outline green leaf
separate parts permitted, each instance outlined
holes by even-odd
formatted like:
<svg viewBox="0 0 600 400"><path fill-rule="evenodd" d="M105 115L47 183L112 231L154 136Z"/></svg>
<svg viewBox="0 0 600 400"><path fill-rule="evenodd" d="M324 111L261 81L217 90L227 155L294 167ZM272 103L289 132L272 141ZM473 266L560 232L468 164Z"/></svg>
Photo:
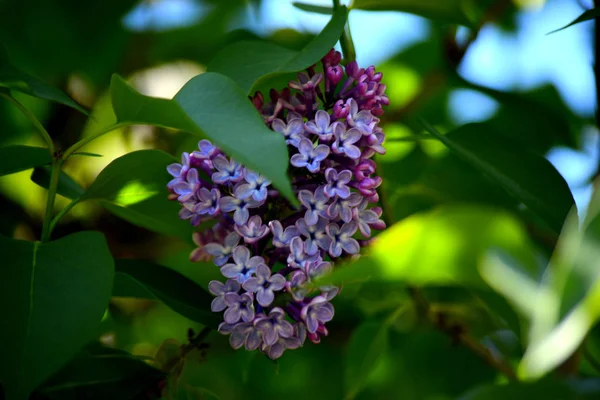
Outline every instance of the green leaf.
<svg viewBox="0 0 600 400"><path fill-rule="evenodd" d="M332 7L313 5L295 1L291 4L295 7L301 10L313 13L328 15L332 15L334 11Z"/></svg>
<svg viewBox="0 0 600 400"><path fill-rule="evenodd" d="M355 0L352 5L351 9L356 9L376 11L397 11L410 13L434 20L450 24L457 24L471 26L476 22L480 12L480 8L477 3L467 0L363 0Z"/></svg>
<svg viewBox="0 0 600 400"><path fill-rule="evenodd" d="M552 230L556 233L560 232L567 215L574 205L574 199L566 182L550 162L540 155L529 151L500 136L488 125L484 123L465 125L445 135L440 134L435 128L425 123L428 131L463 159L505 189L509 194L529 208L532 212L545 221Z"/></svg>
<svg viewBox="0 0 600 400"><path fill-rule="evenodd" d="M289 162L289 158L284 138L279 134L268 129L254 107L237 85L227 77L213 73L205 73L190 80L172 100L159 99L141 95L128 85L119 77L114 74L111 84L111 96L116 116L120 123L139 124L147 124L175 128L207 138L229 155L241 163L267 177L277 189L293 203L297 205L297 200L293 194L289 180L286 174ZM267 149L269 156L265 157Z"/></svg>
<svg viewBox="0 0 600 400"><path fill-rule="evenodd" d="M346 267L336 267L333 273L322 279L322 283L341 283L367 279L405 282L417 285L454 284L480 287L484 284L478 273L477 266L489 249L495 248L500 249L520 260L530 270L535 270L535 261L529 240L524 228L517 219L510 214L489 208L461 205L463 206L441 207L430 212L415 214L393 225L379 235L366 254Z"/></svg>
<svg viewBox="0 0 600 400"><path fill-rule="evenodd" d="M552 399L571 400L588 400L596 399L600 392L597 387L590 389L577 388L578 384L582 387L592 385L584 384L586 381L573 381L569 382L546 379L537 382L525 383L520 383L513 382L501 385L488 385L475 388L462 396L457 400L508 400Z"/></svg>
<svg viewBox="0 0 600 400"><path fill-rule="evenodd" d="M365 322L354 331L350 340L346 362L345 380L346 394L346 399L353 399L358 394L369 377L370 373L376 368L381 357L387 351L388 324L381 322Z"/></svg>
<svg viewBox="0 0 600 400"><path fill-rule="evenodd" d="M57 191L58 194L72 200L77 198L84 193L84 189L68 175L63 170L60 173ZM51 167L47 166L34 168L30 179L35 183L43 188L48 189L51 176Z"/></svg>
<svg viewBox="0 0 600 400"><path fill-rule="evenodd" d="M552 31L547 34L551 34L562 30L574 25L582 22L587 21L600 17L600 8L592 8L594 9L587 10L583 13L577 18L570 23L558 29Z"/></svg>
<svg viewBox="0 0 600 400"><path fill-rule="evenodd" d="M120 259L115 261L116 265L116 272L113 296L146 298L159 300L180 314L192 320L214 328L218 326L219 316L211 311L211 303L214 297L203 288L179 273L171 269L148 261Z"/></svg>
<svg viewBox="0 0 600 400"><path fill-rule="evenodd" d="M166 166L177 161L173 157L159 150L141 150L127 154L112 161L98 176L86 191L76 201L96 200L110 212L132 223L155 232L190 240L193 230L189 222L180 220L178 214L181 207L177 202L169 201L166 186L172 177L166 171Z"/></svg>
<svg viewBox="0 0 600 400"><path fill-rule="evenodd" d="M47 148L36 147L20 145L14 145L12 146L0 147L0 160L3 160L0 164L0 176L14 173L52 163L51 156Z"/></svg>
<svg viewBox="0 0 600 400"><path fill-rule="evenodd" d="M80 156L97 157L103 157L103 155L102 154L87 152L76 152L71 155L72 156Z"/></svg>
<svg viewBox="0 0 600 400"><path fill-rule="evenodd" d="M3 87L20 92L42 99L57 102L75 109L86 115L89 113L81 106L63 92L22 71L10 63L6 49L0 43L0 87Z"/></svg>
<svg viewBox="0 0 600 400"><path fill-rule="evenodd" d="M0 366L0 381L4 387L7 400L26 400L31 391L68 362L80 349L97 335L97 330L110 298L114 272L113 260L103 235L98 232L80 232L52 242L42 243L16 240L0 237L0 250L6 267L0 281L0 312L3 317L3 328L0 332L0 352L2 359Z"/></svg>
<svg viewBox="0 0 600 400"><path fill-rule="evenodd" d="M130 400L144 390L157 384L164 374L140 359L126 352L109 348L104 348L98 346L89 346L80 354L57 373L40 388L39 392L50 399L71 400L85 399L94 400Z"/></svg>
<svg viewBox="0 0 600 400"><path fill-rule="evenodd" d="M228 46L218 53L208 65L208 70L221 73L233 79L243 90L247 94L251 93L253 89L261 80L282 74L304 70L317 62L331 50L337 42L342 34L347 18L348 9L342 5L332 16L330 21L321 32L312 41L299 51L293 51L265 41L241 41Z"/></svg>

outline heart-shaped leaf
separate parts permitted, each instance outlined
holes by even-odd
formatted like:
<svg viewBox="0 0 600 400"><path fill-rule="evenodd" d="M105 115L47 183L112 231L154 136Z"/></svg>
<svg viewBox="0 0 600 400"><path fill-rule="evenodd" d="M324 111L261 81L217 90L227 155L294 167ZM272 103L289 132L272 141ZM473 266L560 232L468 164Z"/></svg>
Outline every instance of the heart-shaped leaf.
<svg viewBox="0 0 600 400"><path fill-rule="evenodd" d="M0 250L5 267L0 282L0 311L3 316L3 327L0 331L0 352L2 359L0 366L0 381L4 388L7 400L26 400L30 392L63 366L97 335L97 330L110 298L114 272L114 263L103 235L98 232L80 232L55 241L44 243L23 241L0 237Z"/></svg>

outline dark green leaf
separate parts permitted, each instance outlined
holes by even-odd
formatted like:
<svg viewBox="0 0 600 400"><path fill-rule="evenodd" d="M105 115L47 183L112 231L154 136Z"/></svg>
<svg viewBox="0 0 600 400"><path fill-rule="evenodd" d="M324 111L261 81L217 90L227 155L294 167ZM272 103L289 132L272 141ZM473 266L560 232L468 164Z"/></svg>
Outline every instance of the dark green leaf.
<svg viewBox="0 0 600 400"><path fill-rule="evenodd" d="M212 312L210 307L213 297L203 288L174 270L147 261L122 259L116 261L116 273L113 296L147 298L160 300L175 311L192 320L214 328L218 327L219 319L218 314Z"/></svg>
<svg viewBox="0 0 600 400"><path fill-rule="evenodd" d="M594 9L587 10L583 13L577 18L570 23L563 27L550 32L547 34L551 34L562 30L567 28L571 26L582 22L587 21L600 17L600 8L592 8Z"/></svg>
<svg viewBox="0 0 600 400"><path fill-rule="evenodd" d="M282 136L268 129L259 115L240 88L227 77L213 73L205 73L190 80L172 100L159 99L141 95L117 76L113 76L111 84L111 96L118 122L148 124L169 127L178 129L208 138L229 155L246 166L268 177L276 188L292 202L298 203L292 192L286 172L289 162L286 144ZM270 155L265 157L265 151Z"/></svg>
<svg viewBox="0 0 600 400"><path fill-rule="evenodd" d="M111 212L132 223L153 231L190 240L193 230L189 222L180 220L178 214L181 207L177 202L169 201L166 185L172 177L166 171L166 166L177 161L173 157L159 150L142 150L127 154L112 161L98 176L92 184L77 201L96 200Z"/></svg>
<svg viewBox="0 0 600 400"><path fill-rule="evenodd" d="M355 330L350 340L346 362L345 380L346 394L346 399L353 399L358 394L369 377L370 373L376 368L381 356L386 352L387 348L388 324L383 322L365 322Z"/></svg>
<svg viewBox="0 0 600 400"><path fill-rule="evenodd" d="M550 162L540 155L529 151L496 134L489 125L482 123L465 125L445 135L441 134L431 126L427 124L427 130L458 155L502 187L517 200L521 202L534 213L545 221L556 234L560 231L567 215L574 205L574 199L566 182Z"/></svg>
<svg viewBox="0 0 600 400"><path fill-rule="evenodd" d="M301 10L313 13L329 15L332 15L334 11L332 7L313 5L300 2L294 1L293 6Z"/></svg>
<svg viewBox="0 0 600 400"><path fill-rule="evenodd" d="M104 155L95 153L87 152L76 152L71 155L73 156L81 156L98 157L104 157L102 156Z"/></svg>
<svg viewBox="0 0 600 400"><path fill-rule="evenodd" d="M0 366L0 381L5 389L7 400L26 400L30 392L69 361L86 344L96 336L98 327L109 301L114 273L113 260L102 234L98 232L80 232L52 242L44 243L16 240L0 237L0 250L6 267L0 280L0 312L3 317L3 327L0 331L0 352L2 359Z"/></svg>
<svg viewBox="0 0 600 400"><path fill-rule="evenodd" d="M63 92L20 70L10 63L6 50L0 43L0 87L4 87L46 100L57 102L75 109L87 115L87 111L81 106Z"/></svg>
<svg viewBox="0 0 600 400"><path fill-rule="evenodd" d="M303 70L318 62L339 40L346 22L348 10L342 5L333 15L330 21L320 34L313 39L306 47L299 51L290 50L268 42L256 41L243 41L232 44L218 53L208 66L209 71L219 72L233 79L243 90L247 94L251 93L253 88L262 79L273 76Z"/></svg>
<svg viewBox="0 0 600 400"><path fill-rule="evenodd" d="M19 145L13 145L15 146L0 147L0 160L2 160L0 164L0 176L14 173L52 163L52 159L48 149L44 148Z"/></svg>
<svg viewBox="0 0 600 400"><path fill-rule="evenodd" d="M480 387L472 390L459 398L459 400L520 400L543 399L578 400L596 399L600 392L597 387L591 390L582 388L578 388L578 382L568 382L546 379L537 382L521 383L511 383L500 385L489 385Z"/></svg>
<svg viewBox="0 0 600 400"><path fill-rule="evenodd" d="M481 258L489 249L498 248L522 261L528 270L535 269L535 261L531 245L524 228L513 216L505 212L487 208L464 206L441 207L431 212L415 214L395 224L379 235L366 254L346 267L339 267L328 277L323 278L323 282L332 283L350 282L370 278L374 280L399 281L420 285L445 284L453 285L458 284L477 287L481 287L483 283L477 270L477 266Z"/></svg>
<svg viewBox="0 0 600 400"><path fill-rule="evenodd" d="M63 170L60 173L57 191L58 194L72 200L77 198L84 193L84 189L68 175ZM48 190L51 174L51 167L47 166L35 168L30 178L34 183Z"/></svg>
<svg viewBox="0 0 600 400"><path fill-rule="evenodd" d="M352 5L351 9L357 9L377 11L397 11L410 13L446 23L472 26L479 16L481 11L477 3L466 0L366 0L355 0Z"/></svg>
<svg viewBox="0 0 600 400"><path fill-rule="evenodd" d="M39 389L40 393L52 399L69 400L87 399L92 400L130 400L143 390L157 385L159 380L164 377L163 373L141 360L123 351L97 346L90 346L56 374Z"/></svg>

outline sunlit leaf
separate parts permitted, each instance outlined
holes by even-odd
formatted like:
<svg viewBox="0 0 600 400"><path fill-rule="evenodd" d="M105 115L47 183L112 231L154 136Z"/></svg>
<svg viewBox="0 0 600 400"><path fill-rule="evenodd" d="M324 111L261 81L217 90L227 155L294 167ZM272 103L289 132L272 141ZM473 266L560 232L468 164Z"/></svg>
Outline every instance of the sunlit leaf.
<svg viewBox="0 0 600 400"><path fill-rule="evenodd" d="M115 261L116 271L115 284L113 290L113 296L146 298L158 300L182 315L192 320L214 328L218 327L219 315L211 311L210 305L214 297L203 288L179 273L171 269L148 261L119 259Z"/></svg>
<svg viewBox="0 0 600 400"><path fill-rule="evenodd" d="M81 106L63 92L22 71L11 64L5 48L0 43L0 87L5 87L9 89L21 92L35 97L60 103L75 109L87 115L89 113Z"/></svg>
<svg viewBox="0 0 600 400"><path fill-rule="evenodd" d="M114 272L114 263L103 235L98 232L79 232L52 242L44 243L16 240L0 237L0 250L6 266L0 280L0 310L3 316L3 327L0 331L0 352L2 359L0 366L0 380L5 390L7 400L26 400L31 391L68 362L81 348L95 337L101 320L109 301Z"/></svg>
<svg viewBox="0 0 600 400"><path fill-rule="evenodd" d="M547 34L551 34L562 30L579 23L586 21L592 20L598 17L600 17L600 8L592 8L594 9L587 10L583 13L577 18L570 23L558 29L552 31Z"/></svg>
<svg viewBox="0 0 600 400"><path fill-rule="evenodd" d="M0 147L0 176L14 173L41 166L52 163L52 159L49 152L46 148L18 145L14 145L12 146Z"/></svg>
<svg viewBox="0 0 600 400"><path fill-rule="evenodd" d="M292 192L289 180L286 174L289 160L284 138L266 127L263 120L245 95L235 83L225 76L214 73L204 73L187 82L173 100L160 99L141 95L115 74L111 82L111 97L116 116L120 123L139 124L147 124L174 128L208 138L230 156L250 168L268 177L276 188L292 202L298 202ZM267 158L264 154L265 150L270 154Z"/></svg>
<svg viewBox="0 0 600 400"><path fill-rule="evenodd" d="M261 79L281 74L304 70L317 62L336 44L342 33L347 18L348 8L341 6L332 16L331 20L321 32L305 47L299 51L290 50L269 42L253 41L243 41L235 43L225 48L215 56L208 67L209 71L219 72L233 79L248 95Z"/></svg>
<svg viewBox="0 0 600 400"><path fill-rule="evenodd" d="M561 229L567 215L574 205L573 196L565 180L549 161L542 156L522 148L495 133L493 128L483 123L465 125L445 135L440 134L436 129L427 124L427 130L458 155L474 167L494 181L546 222L551 229L558 233Z"/></svg>

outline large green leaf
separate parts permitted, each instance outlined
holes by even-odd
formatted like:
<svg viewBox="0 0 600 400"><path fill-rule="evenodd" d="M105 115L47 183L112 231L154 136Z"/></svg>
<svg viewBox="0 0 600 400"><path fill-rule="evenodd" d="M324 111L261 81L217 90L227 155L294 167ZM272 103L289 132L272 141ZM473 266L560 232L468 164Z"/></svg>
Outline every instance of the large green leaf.
<svg viewBox="0 0 600 400"><path fill-rule="evenodd" d="M217 314L212 312L210 307L213 297L203 288L179 273L171 269L148 261L120 259L116 261L116 270L115 283L113 289L113 296L146 298L159 300L180 314L192 320L214 328L218 327L219 319Z"/></svg>
<svg viewBox="0 0 600 400"><path fill-rule="evenodd" d="M157 385L159 380L164 377L163 373L142 360L122 351L96 345L89 346L43 385L38 392L51 399L64 400L76 400L84 398L91 400L131 400L143 390Z"/></svg>
<svg viewBox="0 0 600 400"><path fill-rule="evenodd" d="M72 200L77 198L84 193L84 189L68 175L63 170L60 173L57 189L58 194ZM35 168L30 178L33 182L42 187L48 189L50 183L51 173L51 167L47 166Z"/></svg>
<svg viewBox="0 0 600 400"><path fill-rule="evenodd" d="M476 21L481 12L478 2L467 0L353 0L352 9L370 10L377 11L397 11L410 13L446 23L472 26Z"/></svg>
<svg viewBox="0 0 600 400"><path fill-rule="evenodd" d="M387 346L388 324L381 322L366 322L357 328L353 333L348 346L348 350L345 375L346 399L353 399L360 391L372 371L376 368L381 356L386 352Z"/></svg>
<svg viewBox="0 0 600 400"><path fill-rule="evenodd" d="M119 123L155 125L174 128L208 138L229 155L246 166L268 177L276 187L293 203L297 203L286 174L289 162L289 158L283 137L267 128L262 119L242 91L231 79L217 73L204 73L187 82L173 100L158 99L142 95L129 86L119 77L115 75L111 82L111 99ZM265 157L265 150L270 156Z"/></svg>
<svg viewBox="0 0 600 400"><path fill-rule="evenodd" d="M177 161L173 157L159 150L141 150L127 154L112 161L98 176L90 186L76 201L96 200L111 212L124 219L134 224L156 232L182 238L189 241L193 230L188 221L183 221L178 218L180 206L177 202L169 201L166 185L171 178L166 171L166 166Z"/></svg>
<svg viewBox="0 0 600 400"><path fill-rule="evenodd" d="M0 43L0 87L5 87L9 89L21 92L35 97L60 103L75 109L87 115L87 111L81 106L63 92L22 71L11 64L5 48Z"/></svg>
<svg viewBox="0 0 600 400"><path fill-rule="evenodd" d="M546 222L551 229L556 233L560 232L566 217L574 205L574 199L566 182L550 162L540 155L529 151L496 133L493 128L484 123L465 125L445 135L440 134L435 128L427 125L427 130L458 155L488 177L493 180L517 200L521 202L535 214Z"/></svg>
<svg viewBox="0 0 600 400"><path fill-rule="evenodd" d="M0 380L6 393L7 400L26 400L30 392L73 357L88 342L94 338L110 298L114 272L113 260L103 236L100 232L80 232L52 242L44 243L16 240L0 237L0 252L3 256L4 269L0 281L0 312L3 317L3 327L0 331L0 352L2 359L0 366Z"/></svg>
<svg viewBox="0 0 600 400"><path fill-rule="evenodd" d="M44 148L20 145L14 145L12 146L0 147L0 160L2 160L0 164L0 176L14 173L36 167L39 167L51 163L52 159L48 149Z"/></svg>
<svg viewBox="0 0 600 400"><path fill-rule="evenodd" d="M336 44L342 33L346 22L348 10L342 5L333 15L330 21L321 32L305 47L299 51L293 51L265 41L243 41L235 43L225 48L217 54L208 66L208 70L221 73L231 78L243 89L246 94L250 93L260 80L277 75L303 70L318 62Z"/></svg>
<svg viewBox="0 0 600 400"><path fill-rule="evenodd" d="M546 379L537 382L529 383L512 383L501 385L487 385L476 388L463 395L457 400L522 400L541 399L580 400L588 400L596 399L600 393L598 389L598 385L589 385L593 382L577 381L568 382L555 380Z"/></svg>
<svg viewBox="0 0 600 400"><path fill-rule="evenodd" d="M600 8L597 7L589 10L587 10L583 13L577 18L570 23L564 26L549 33L554 33L560 31L576 24L594 19L600 17Z"/></svg>
<svg viewBox="0 0 600 400"><path fill-rule="evenodd" d="M460 284L480 287L483 283L478 273L477 266L489 249L498 248L522 261L530 271L536 269L533 252L524 228L513 216L505 212L488 208L463 205L439 208L431 212L415 214L395 224L379 235L366 254L346 267L337 267L330 276L323 278L323 282L339 283L367 279L406 282L419 285L430 284Z"/></svg>

